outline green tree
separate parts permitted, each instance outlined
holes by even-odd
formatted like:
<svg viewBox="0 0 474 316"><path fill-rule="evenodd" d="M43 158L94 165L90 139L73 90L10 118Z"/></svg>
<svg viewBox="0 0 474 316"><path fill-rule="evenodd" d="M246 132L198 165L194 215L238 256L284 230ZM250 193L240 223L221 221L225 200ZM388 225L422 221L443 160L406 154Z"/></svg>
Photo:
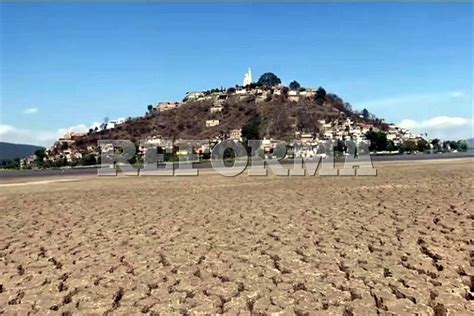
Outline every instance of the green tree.
<svg viewBox="0 0 474 316"><path fill-rule="evenodd" d="M242 130L241 134L244 140L256 140L260 139L260 135L261 119L259 115L257 114L246 123L242 128Z"/></svg>
<svg viewBox="0 0 474 316"><path fill-rule="evenodd" d="M334 148L334 153L338 156L342 155L346 150L346 146L343 140L337 140L336 145Z"/></svg>
<svg viewBox="0 0 474 316"><path fill-rule="evenodd" d="M366 133L366 137L370 142L369 150L372 151L383 151L387 150L388 146L387 136L385 132L381 132L370 131Z"/></svg>
<svg viewBox="0 0 474 316"><path fill-rule="evenodd" d="M433 150L436 151L440 151L441 149L440 143L440 139L435 138L435 139L432 140L431 143L433 146Z"/></svg>
<svg viewBox="0 0 474 316"><path fill-rule="evenodd" d="M415 152L418 148L417 144L415 141L411 140L406 140L400 147L400 151L403 152Z"/></svg>
<svg viewBox="0 0 474 316"><path fill-rule="evenodd" d="M21 166L20 159L16 158L17 159L9 160L11 159L1 160L0 163L0 168L3 169L20 169L20 164Z"/></svg>
<svg viewBox="0 0 474 316"><path fill-rule="evenodd" d="M151 113L153 110L153 105L149 104L147 107L148 112Z"/></svg>
<svg viewBox="0 0 474 316"><path fill-rule="evenodd" d="M43 148L36 150L34 153L34 154L36 157L37 162L43 162L46 157L46 149L44 148Z"/></svg>
<svg viewBox="0 0 474 316"><path fill-rule="evenodd" d="M458 142L454 141L447 141L446 143L448 144L451 150L458 150Z"/></svg>
<svg viewBox="0 0 474 316"><path fill-rule="evenodd" d="M362 110L362 115L364 119L369 119L370 115L369 111L365 108Z"/></svg>
<svg viewBox="0 0 474 316"><path fill-rule="evenodd" d="M301 88L300 84L296 81L292 81L289 85L290 90L297 91Z"/></svg>
<svg viewBox="0 0 474 316"><path fill-rule="evenodd" d="M274 74L270 72L268 72L263 74L262 74L257 83L258 86L264 86L271 87L276 85L281 84L281 80Z"/></svg>
<svg viewBox="0 0 474 316"><path fill-rule="evenodd" d="M458 150L463 152L467 151L469 147L466 141L464 140L459 140L458 143Z"/></svg>
<svg viewBox="0 0 474 316"><path fill-rule="evenodd" d="M321 87L319 87L316 92L314 97L316 104L321 105L323 105L324 104L326 100L326 96L327 94L325 89Z"/></svg>
<svg viewBox="0 0 474 316"><path fill-rule="evenodd" d="M85 166L94 165L96 164L96 160L94 155L92 154L86 154L80 159L79 164Z"/></svg>
<svg viewBox="0 0 474 316"><path fill-rule="evenodd" d="M399 146L395 145L395 143L391 140L389 140L387 146L387 150L390 151L397 151L399 150Z"/></svg>
<svg viewBox="0 0 474 316"><path fill-rule="evenodd" d="M417 141L417 150L421 152L423 152L429 149L430 149L430 147L429 142L422 138Z"/></svg>
<svg viewBox="0 0 474 316"><path fill-rule="evenodd" d="M246 86L247 89L255 89L257 86L257 84L253 82Z"/></svg>

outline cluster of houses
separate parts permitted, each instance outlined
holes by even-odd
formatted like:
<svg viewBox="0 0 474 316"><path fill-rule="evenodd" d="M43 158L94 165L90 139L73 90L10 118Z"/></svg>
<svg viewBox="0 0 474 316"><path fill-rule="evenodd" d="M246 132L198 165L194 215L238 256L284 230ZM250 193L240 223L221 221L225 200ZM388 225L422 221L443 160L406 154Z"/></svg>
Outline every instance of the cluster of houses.
<svg viewBox="0 0 474 316"><path fill-rule="evenodd" d="M335 140L346 141L350 140L359 143L367 140L366 135L369 131L380 132L381 130L376 126L367 122L357 122L350 118L343 119L338 119L331 121L320 120L318 121L322 129L322 140ZM407 130L408 129L401 128L393 124L388 124L388 130L383 131L387 136L387 141L392 141L395 145L399 145L408 140L417 141L424 137L419 134L414 134ZM301 138L305 138L310 137L307 135L301 135Z"/></svg>
<svg viewBox="0 0 474 316"><path fill-rule="evenodd" d="M206 141L191 141L179 139L172 141L170 139L166 139L158 135L143 140L138 148L138 154L145 157L147 149L159 147L168 152L173 152L176 147L180 149L174 153L178 156L187 156L192 153L200 155L205 154L210 154L214 146L223 141L230 139L236 141L242 141L242 129L231 129L229 133L218 135Z"/></svg>
<svg viewBox="0 0 474 316"><path fill-rule="evenodd" d="M327 155L321 151L319 146L322 142L333 141L352 141L357 144L368 141L366 135L369 131L380 132L381 130L372 124L364 122L357 122L350 118L338 119L329 121L323 120L318 121L321 131L319 134L307 134L299 132L295 132L295 141L289 144L289 150L287 154L292 157L302 158L321 156L323 157ZM407 141L417 142L421 139L425 139L419 134L414 134L403 128L390 124L387 131L383 131L387 136L387 141L392 141L396 147ZM277 147L282 142L272 139L263 139L261 147L267 158L274 158L272 154ZM398 150L379 152L385 154L393 154L398 153Z"/></svg>
<svg viewBox="0 0 474 316"><path fill-rule="evenodd" d="M302 98L312 98L316 94L316 90L302 88L298 90L289 90L281 84L270 88L266 87L239 86L225 90L209 92L187 92L182 102L174 101L160 102L152 109L156 112L162 112L176 109L189 102L209 101L213 103L210 109L210 114L214 114L222 112L224 105L228 99L237 97L237 101L247 100L249 97L253 97L256 103L266 102L272 95L278 96L284 94L285 94L290 102L298 102ZM219 126L220 122L216 119L210 119L206 121L206 127L212 127Z"/></svg>
<svg viewBox="0 0 474 316"><path fill-rule="evenodd" d="M271 95L281 95L286 94L289 101L292 102L298 102L300 98L309 97L314 97L316 90L308 88L301 88L297 90L288 90L288 88L280 84L272 87L266 87L238 86L235 88L231 88L226 91L208 93L202 92L188 92L184 100L187 101L211 101L224 102L229 97L233 95L240 97L242 100L254 95L256 104L266 101Z"/></svg>
<svg viewBox="0 0 474 316"><path fill-rule="evenodd" d="M405 142L408 141L412 141L417 142L422 139L426 138L421 134L412 133L412 132L404 128L399 127L391 123L388 127L388 131L386 132L387 136L387 140L392 141L396 145L400 145Z"/></svg>
<svg viewBox="0 0 474 316"><path fill-rule="evenodd" d="M287 156L296 157L304 157L325 156L325 153L318 152L318 147L321 142L330 141L346 141L350 140L356 143L367 141L365 134L370 131L380 131L377 127L369 123L361 122L357 122L350 118L331 120L330 121L320 120L318 122L322 132L318 134L306 134L299 132L295 132L295 141L287 144ZM197 143L178 139L174 141L159 136L155 136L145 139L138 148L138 154L145 157L147 149L159 147L168 152L173 152L174 148L179 147L179 150L174 153L178 156L187 156L192 153L199 154L209 154L215 145L225 140L231 139L237 141L242 141L242 129L234 129L225 134L219 135L203 143L195 144ZM423 137L420 135L411 133L407 130L391 124L386 132L388 140L392 141L396 146L408 140L417 141ZM275 153L277 147L281 145L281 141L270 138L264 138L260 143L260 152L267 158L276 158Z"/></svg>
<svg viewBox="0 0 474 316"><path fill-rule="evenodd" d="M53 162L57 162L62 160L68 163L72 163L73 161L77 161L81 159L83 155L80 151L75 148L75 143L77 138L84 136L87 133L77 132L67 132L55 142L51 148L47 149L45 153L49 160ZM89 147L88 150L94 151L94 147Z"/></svg>
<svg viewBox="0 0 474 316"><path fill-rule="evenodd" d="M344 141L351 140L357 143L366 141L366 133L370 131L378 131L378 128L368 123L357 122L349 118L329 121L323 120L318 121L321 130L320 134L307 134L299 132L295 132L295 142L287 144L287 157L303 157L303 158L320 156L324 157L326 153L318 151L320 143L326 141ZM159 147L168 152L172 152L178 156L188 156L193 153L201 157L206 154L210 154L215 145L227 139L242 141L242 129L234 129L225 134L219 135L208 141L198 144L178 139L173 141L162 137L158 135L144 139L138 147L138 155L144 157L148 149ZM82 159L85 153L94 155L97 160L101 152L113 151L113 147L101 149L95 146L88 146L84 153L76 149L74 145L77 138L85 135L86 133L68 132L55 143L51 148L46 151L46 155L50 161L64 161L69 164ZM398 145L408 140L417 141L423 137L391 124L386 132L387 139ZM261 140L260 149L265 158L282 158L274 153L282 142L271 138ZM35 156L25 158L22 162L23 167L34 165ZM218 120L213 120L214 124L218 124Z"/></svg>

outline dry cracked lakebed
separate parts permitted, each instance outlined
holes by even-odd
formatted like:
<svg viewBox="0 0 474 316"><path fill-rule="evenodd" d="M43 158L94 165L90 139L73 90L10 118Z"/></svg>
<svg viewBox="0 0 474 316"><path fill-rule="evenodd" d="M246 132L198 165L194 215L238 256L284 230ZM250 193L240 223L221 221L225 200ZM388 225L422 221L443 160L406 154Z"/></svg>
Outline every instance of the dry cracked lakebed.
<svg viewBox="0 0 474 316"><path fill-rule="evenodd" d="M474 171L472 161L450 161L379 165L377 177L250 177L246 175L230 178L209 174L197 177L148 177L86 178L74 182L2 187L0 198L0 314L11 315L42 314L102 314L199 315L218 314L241 315L411 315L468 315L474 313L473 182Z"/></svg>

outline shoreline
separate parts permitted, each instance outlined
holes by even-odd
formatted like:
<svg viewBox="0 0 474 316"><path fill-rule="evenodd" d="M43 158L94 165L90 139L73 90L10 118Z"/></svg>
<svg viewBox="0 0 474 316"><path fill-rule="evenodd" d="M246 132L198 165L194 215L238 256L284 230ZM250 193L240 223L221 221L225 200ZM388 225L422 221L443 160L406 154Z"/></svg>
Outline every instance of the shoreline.
<svg viewBox="0 0 474 316"><path fill-rule="evenodd" d="M152 179L181 177L182 178L196 177L192 176L185 177L181 176L171 176L159 175L161 176L145 175L131 176L118 172L117 176L103 176L99 177L97 174L98 167L92 168L84 168L57 170L24 170L30 173L22 173L14 171L6 176L0 173L0 187L7 187L40 184L67 182L75 182L87 179L99 178L102 179L110 179L127 177L130 178L148 178ZM373 168L392 166L401 166L424 165L453 163L474 162L474 153L470 153L472 154L465 157L434 157L422 159L388 159L382 160L372 159ZM209 162L195 166L199 173L198 176L211 175L220 175L212 167ZM344 162L340 160L335 160L334 166L338 170L343 168ZM293 161L282 161L281 164L289 170L293 164ZM268 176L274 174L267 164L265 168L268 172ZM248 175L249 166L238 176ZM313 176L304 176L307 177L320 177L329 178L326 176L320 176L318 173ZM341 175L329 177L342 177ZM283 178L286 176L278 176Z"/></svg>

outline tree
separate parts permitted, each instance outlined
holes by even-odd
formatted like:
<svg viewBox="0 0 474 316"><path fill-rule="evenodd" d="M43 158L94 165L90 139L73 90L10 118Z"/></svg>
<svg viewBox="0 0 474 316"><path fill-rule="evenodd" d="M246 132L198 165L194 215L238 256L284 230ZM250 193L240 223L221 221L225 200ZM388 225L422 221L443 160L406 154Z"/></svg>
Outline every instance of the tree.
<svg viewBox="0 0 474 316"><path fill-rule="evenodd" d="M245 87L247 88L245 89L250 90L255 89L257 86L257 84L253 82L251 83Z"/></svg>
<svg viewBox="0 0 474 316"><path fill-rule="evenodd" d="M346 150L347 149L345 143L341 140L337 140L336 145L334 148L334 152L338 155L342 155Z"/></svg>
<svg viewBox="0 0 474 316"><path fill-rule="evenodd" d="M86 154L80 159L79 164L85 166L94 165L96 164L96 160L94 155L92 154Z"/></svg>
<svg viewBox="0 0 474 316"><path fill-rule="evenodd" d="M0 160L0 169L20 169L21 164L20 159L16 158L12 160L8 159L4 160Z"/></svg>
<svg viewBox="0 0 474 316"><path fill-rule="evenodd" d="M468 147L469 147L466 141L464 140L460 140L456 141L445 141L444 144L444 149L449 150L467 151Z"/></svg>
<svg viewBox="0 0 474 316"><path fill-rule="evenodd" d="M388 144L387 137L386 133L382 132L380 132L370 131L366 133L366 137L370 142L369 150L372 151L383 151L387 150Z"/></svg>
<svg viewBox="0 0 474 316"><path fill-rule="evenodd" d="M429 144L425 139L422 138L417 141L417 150L421 152L425 152L423 151L430 149L430 145Z"/></svg>
<svg viewBox="0 0 474 316"><path fill-rule="evenodd" d="M436 151L440 151L441 149L440 143L440 139L436 138L432 140L431 143L433 147L433 150Z"/></svg>
<svg viewBox="0 0 474 316"><path fill-rule="evenodd" d="M230 94L237 92L236 91L236 89L232 87L231 87L227 89L227 93Z"/></svg>
<svg viewBox="0 0 474 316"><path fill-rule="evenodd" d="M270 72L269 72L262 74L258 81L257 82L257 86L264 86L271 87L276 85L281 84L281 80L274 74Z"/></svg>
<svg viewBox="0 0 474 316"><path fill-rule="evenodd" d="M326 100L326 96L327 94L324 88L320 87L319 87L316 92L314 97L316 104L321 105L323 105L324 104Z"/></svg>
<svg viewBox="0 0 474 316"><path fill-rule="evenodd" d="M418 147L415 141L411 140L406 140L400 147L400 151L403 152L415 152L418 148Z"/></svg>
<svg viewBox="0 0 474 316"><path fill-rule="evenodd" d="M242 137L246 140L259 140L260 138L260 133L261 119L259 115L257 114L252 118L242 127L242 131L241 133Z"/></svg>
<svg viewBox="0 0 474 316"><path fill-rule="evenodd" d="M349 112L352 112L352 105L350 103L346 102L344 104L344 109Z"/></svg>
<svg viewBox="0 0 474 316"><path fill-rule="evenodd" d="M46 149L44 148L43 148L36 150L34 153L35 157L36 155L36 160L39 162L43 162L46 157L46 151L45 153Z"/></svg>
<svg viewBox="0 0 474 316"><path fill-rule="evenodd" d="M151 113L153 110L153 105L149 104L147 107L149 113Z"/></svg>
<svg viewBox="0 0 474 316"><path fill-rule="evenodd" d="M391 140L389 140L387 146L387 150L390 151L397 151L399 150L399 146L395 145L395 143Z"/></svg>
<svg viewBox="0 0 474 316"><path fill-rule="evenodd" d="M301 88L300 84L296 81L292 81L289 85L290 90L297 91Z"/></svg>
<svg viewBox="0 0 474 316"><path fill-rule="evenodd" d="M370 115L369 111L365 108L362 110L362 115L364 119L369 119Z"/></svg>
<svg viewBox="0 0 474 316"><path fill-rule="evenodd" d="M446 143L448 144L450 149L453 150L458 150L458 142L454 141L447 141Z"/></svg>
<svg viewBox="0 0 474 316"><path fill-rule="evenodd" d="M458 150L463 152L467 151L469 146L468 145L466 141L464 140L459 140L458 143Z"/></svg>

